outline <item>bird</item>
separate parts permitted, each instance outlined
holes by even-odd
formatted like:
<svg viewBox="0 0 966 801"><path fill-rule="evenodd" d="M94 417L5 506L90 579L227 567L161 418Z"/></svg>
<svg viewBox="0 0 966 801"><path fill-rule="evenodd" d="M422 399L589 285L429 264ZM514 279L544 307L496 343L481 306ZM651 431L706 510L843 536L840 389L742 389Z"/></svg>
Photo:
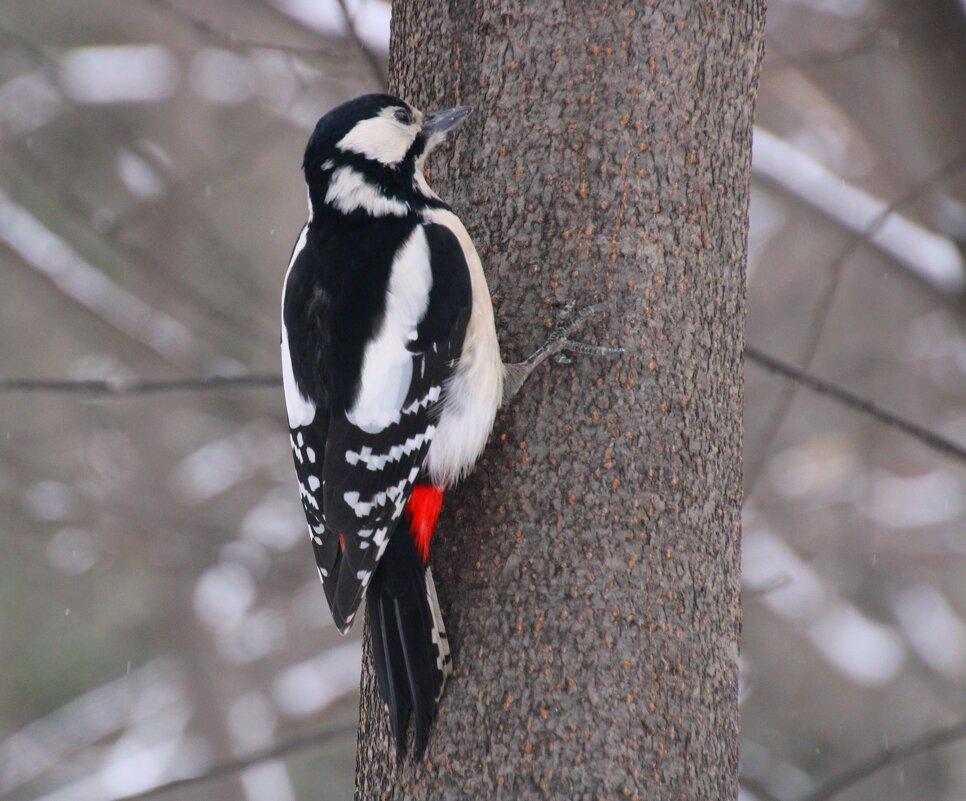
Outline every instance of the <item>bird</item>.
<svg viewBox="0 0 966 801"><path fill-rule="evenodd" d="M502 362L490 294L479 255L462 221L427 184L425 160L471 113L465 105L427 113L390 94L368 94L343 103L321 117L307 142L302 165L308 193L308 216L290 256L281 297L281 355L285 404L296 475L318 573L336 628L345 635L365 598L370 627L374 670L399 758L405 754L411 718L414 759L422 758L452 662L428 555L444 493L472 469L485 447L499 407L513 397L540 362L562 352L611 353L615 350L571 341L570 334L603 308L593 305L557 328L545 344L523 363Z"/></svg>

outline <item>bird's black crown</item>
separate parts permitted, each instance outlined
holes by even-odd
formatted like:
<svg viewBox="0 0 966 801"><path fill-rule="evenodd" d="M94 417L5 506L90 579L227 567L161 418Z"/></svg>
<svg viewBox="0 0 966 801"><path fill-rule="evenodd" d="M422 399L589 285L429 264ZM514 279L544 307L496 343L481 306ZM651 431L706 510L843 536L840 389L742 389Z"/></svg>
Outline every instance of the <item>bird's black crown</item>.
<svg viewBox="0 0 966 801"><path fill-rule="evenodd" d="M458 108L426 115L399 98L385 94L370 94L353 99L333 109L319 120L307 144L303 165L314 217L317 224L326 219L344 220L348 218L360 220L388 215L403 216L428 206L445 206L428 186L423 176L423 162L431 150L444 140L447 131L467 117L468 109Z"/></svg>
<svg viewBox="0 0 966 801"><path fill-rule="evenodd" d="M385 109L392 108L411 116L412 108L399 98L386 94L369 94L355 98L336 107L321 117L308 141L303 162L303 168L307 176L314 168L320 168L326 159L339 157L341 154L336 145L360 122L378 117Z"/></svg>

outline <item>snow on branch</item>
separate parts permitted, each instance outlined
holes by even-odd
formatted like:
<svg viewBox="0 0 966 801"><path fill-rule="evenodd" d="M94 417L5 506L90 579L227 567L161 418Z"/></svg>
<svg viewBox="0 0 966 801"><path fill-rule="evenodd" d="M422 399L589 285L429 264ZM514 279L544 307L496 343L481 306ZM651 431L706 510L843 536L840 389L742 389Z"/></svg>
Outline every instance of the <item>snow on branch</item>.
<svg viewBox="0 0 966 801"><path fill-rule="evenodd" d="M757 125L753 137L753 174L776 184L862 238L906 268L911 274L944 295L957 295L966 289L966 262L953 240L930 230L899 213L896 206L908 202L952 175L966 163L966 150L958 154L898 204L890 204L851 184L796 147Z"/></svg>

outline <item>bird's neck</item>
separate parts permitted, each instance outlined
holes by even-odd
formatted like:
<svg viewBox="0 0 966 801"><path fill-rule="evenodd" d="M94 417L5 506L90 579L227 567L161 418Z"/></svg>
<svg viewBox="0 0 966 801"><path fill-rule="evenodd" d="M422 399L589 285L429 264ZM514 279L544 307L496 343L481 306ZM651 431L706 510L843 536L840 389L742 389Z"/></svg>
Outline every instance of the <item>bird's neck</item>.
<svg viewBox="0 0 966 801"><path fill-rule="evenodd" d="M341 164L327 170L309 185L310 223L328 221L357 223L387 217L402 217L419 213L427 208L446 206L428 185L421 170L409 171L409 175L394 174L390 175L363 169L351 164Z"/></svg>

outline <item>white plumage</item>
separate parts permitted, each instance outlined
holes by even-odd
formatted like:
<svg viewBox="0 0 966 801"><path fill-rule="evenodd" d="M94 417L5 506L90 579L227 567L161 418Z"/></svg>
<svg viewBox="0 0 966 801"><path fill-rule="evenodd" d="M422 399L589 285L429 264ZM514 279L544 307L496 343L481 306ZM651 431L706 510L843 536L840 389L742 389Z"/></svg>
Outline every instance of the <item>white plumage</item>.
<svg viewBox="0 0 966 801"><path fill-rule="evenodd" d="M428 452L426 465L434 482L446 487L467 474L483 451L503 396L504 368L496 336L492 303L480 258L465 227L454 213L445 209L430 209L423 213L426 220L443 225L456 234L470 273L472 292L472 306L461 353L454 372L448 382L434 440Z"/></svg>
<svg viewBox="0 0 966 801"><path fill-rule="evenodd" d="M285 289L288 283L288 278L295 261L306 245L308 229L308 223L301 230L287 269L281 302L282 313L281 328L281 353L283 377L283 386L288 419L290 428L294 429L310 424L315 417L316 407L314 403L303 395L296 384L289 345L288 334L284 319L285 297ZM301 452L296 448L293 440L293 448L301 462Z"/></svg>
<svg viewBox="0 0 966 801"><path fill-rule="evenodd" d="M343 152L353 152L372 160L387 165L396 165L403 159L418 134L418 128L410 124L406 125L394 119L395 108L386 108L379 115L359 122L344 136L336 143L336 147Z"/></svg>
<svg viewBox="0 0 966 801"><path fill-rule="evenodd" d="M359 393L352 408L347 411L347 420L369 434L380 431L399 419L402 407L409 391L413 366L412 354L406 346L416 338L416 330L426 311L432 280L428 243L423 228L418 226L394 258L387 292L385 313L379 332L366 346Z"/></svg>
<svg viewBox="0 0 966 801"><path fill-rule="evenodd" d="M361 173L350 167L346 166L335 169L325 196L325 202L332 205L344 214L350 214L361 208L374 217L381 217L390 215L404 216L410 211L406 204L398 200L385 196L378 187L368 181Z"/></svg>
<svg viewBox="0 0 966 801"><path fill-rule="evenodd" d="M424 115L397 98L370 94L336 108L320 120L306 148L303 167L309 188L309 225L302 229L286 274L282 327L283 379L295 466L319 576L337 628L346 633L367 593L377 679L401 754L409 718L414 721L414 753L422 754L450 666L450 649L428 560L430 542L442 501L442 491L468 473L484 449L498 408L540 361L568 344L559 337L521 365L505 366L501 360L491 300L481 261L465 227L428 185L423 172L426 157L469 112L464 106ZM289 336L301 337L292 356Z"/></svg>

